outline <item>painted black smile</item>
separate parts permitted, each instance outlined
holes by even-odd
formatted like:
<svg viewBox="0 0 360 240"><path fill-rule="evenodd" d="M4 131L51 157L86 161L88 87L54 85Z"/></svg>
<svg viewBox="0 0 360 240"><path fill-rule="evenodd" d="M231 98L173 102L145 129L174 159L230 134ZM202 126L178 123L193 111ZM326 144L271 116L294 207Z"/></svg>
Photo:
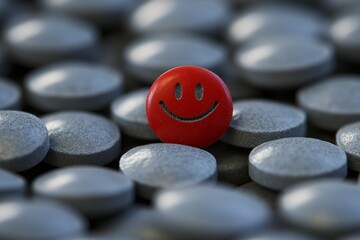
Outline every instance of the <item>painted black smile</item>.
<svg viewBox="0 0 360 240"><path fill-rule="evenodd" d="M169 110L163 101L160 101L159 104L164 111L171 117L179 121L186 122L196 122L201 120L209 116L217 107L219 103L217 101L205 112L195 117L191 117L187 118L188 117L182 117L175 114Z"/></svg>

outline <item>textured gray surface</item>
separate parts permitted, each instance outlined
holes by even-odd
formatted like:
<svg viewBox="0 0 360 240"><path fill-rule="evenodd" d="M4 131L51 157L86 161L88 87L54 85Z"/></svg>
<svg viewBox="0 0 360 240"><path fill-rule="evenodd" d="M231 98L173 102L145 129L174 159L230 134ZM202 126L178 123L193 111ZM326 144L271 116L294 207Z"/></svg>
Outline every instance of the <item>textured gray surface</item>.
<svg viewBox="0 0 360 240"><path fill-rule="evenodd" d="M352 170L354 170L360 172L360 143L359 145L360 139L360 122L350 124L346 125L338 130L336 134L336 141L337 145L345 151L347 155L348 159L348 168Z"/></svg>
<svg viewBox="0 0 360 240"><path fill-rule="evenodd" d="M114 160L119 155L120 147L120 136L119 131L116 125L107 119L101 116L96 114L78 111L69 111L50 114L42 118L49 132L50 144L50 149L45 161L52 165L61 167L65 166L82 164L97 165L104 165Z"/></svg>
<svg viewBox="0 0 360 240"><path fill-rule="evenodd" d="M260 5L249 8L238 15L230 25L228 29L228 39L234 44L239 44L248 42L259 38L263 38L269 36L274 36L286 34L302 37L303 36L320 37L326 33L327 29L327 22L318 12L305 8L288 4L269 4L265 5Z"/></svg>
<svg viewBox="0 0 360 240"><path fill-rule="evenodd" d="M155 199L155 206L164 216L171 223L176 224L179 232L186 232L191 236L197 236L197 239L226 239L246 232L256 227L259 229L271 219L271 213L267 205L260 200L250 195L245 192L241 192L229 187L218 185L214 186L208 185L202 185L188 188L171 190L160 192Z"/></svg>
<svg viewBox="0 0 360 240"><path fill-rule="evenodd" d="M37 200L30 200L26 201L22 201L0 202L0 210L1 214L0 223L0 239L15 240L19 239L28 240L46 240L65 239L81 235L85 232L87 225L84 219L73 210L57 203Z"/></svg>
<svg viewBox="0 0 360 240"><path fill-rule="evenodd" d="M352 122L360 120L360 77L356 75L344 75L340 76L329 78L322 82L300 89L297 95L298 104L307 112L310 123L311 122L317 127L322 129L335 131L342 126Z"/></svg>
<svg viewBox="0 0 360 240"><path fill-rule="evenodd" d="M120 169L126 176L137 184L138 195L150 199L157 189L162 188L182 187L194 185L207 181L214 181L216 178L216 160L211 154L201 149L183 145L159 143L140 146L130 150L123 155L120 160Z"/></svg>
<svg viewBox="0 0 360 240"><path fill-rule="evenodd" d="M121 74L109 68L94 64L77 62L60 63L35 70L26 79L25 86L27 93L27 98L34 107L45 111L64 110L97 110L106 107L116 97L123 91L123 78Z"/></svg>
<svg viewBox="0 0 360 240"><path fill-rule="evenodd" d="M357 11L351 12L351 11L346 14L341 15L333 21L330 30L330 36L332 41L335 45L340 56L348 60L352 61L356 63L360 63L360 58L358 54L354 54L360 50L360 17ZM358 11L360 8L360 6L358 6Z"/></svg>
<svg viewBox="0 0 360 240"><path fill-rule="evenodd" d="M223 28L227 22L230 12L228 5L221 1L197 0L199 1L187 0L180 1L174 0L151 0L153 1L148 1L135 11L132 15L130 22L130 28L134 31L140 33L152 33L162 31L193 31L200 32L215 33Z"/></svg>
<svg viewBox="0 0 360 240"><path fill-rule="evenodd" d="M265 202L270 206L274 208L275 208L276 202L277 202L278 194L277 192L263 187L254 182L250 182L240 186L238 189L242 191L244 191L261 199Z"/></svg>
<svg viewBox="0 0 360 240"><path fill-rule="evenodd" d="M3 169L0 169L0 201L3 201L4 199L15 198L20 197L24 195L26 190L26 181L19 175L17 175Z"/></svg>
<svg viewBox="0 0 360 240"><path fill-rule="evenodd" d="M306 115L304 111L293 106L268 100L255 99L253 100L234 101L233 108L233 118L229 128L221 139L225 142L240 147L253 148L265 142L286 137L303 137L306 133Z"/></svg>
<svg viewBox="0 0 360 240"><path fill-rule="evenodd" d="M287 230L272 230L274 231L269 231L264 233L256 234L250 237L240 238L236 240L241 240L287 240L318 240L318 238L317 237L313 237L309 235L306 235L300 232L293 231Z"/></svg>
<svg viewBox="0 0 360 240"><path fill-rule="evenodd" d="M20 108L21 102L20 104L21 98L21 93L20 89L15 83L2 79L0 79L0 110L17 110Z"/></svg>
<svg viewBox="0 0 360 240"><path fill-rule="evenodd" d="M332 239L336 234L359 229L360 225L360 207L359 203L360 199L360 188L354 184L333 180L323 180L316 182L311 182L306 184L302 184L286 191L282 195L279 202L279 208L283 218L296 226L317 232L331 237Z"/></svg>
<svg viewBox="0 0 360 240"><path fill-rule="evenodd" d="M91 48L95 46L97 39L97 35L95 31L91 26L81 22L64 17L49 15L39 15L34 17L25 17L14 20L7 28L4 34L5 43L8 47L13 58L25 65L34 66L40 65L70 57L74 58L84 54Z"/></svg>
<svg viewBox="0 0 360 240"><path fill-rule="evenodd" d="M48 132L45 126L41 120L33 115L25 112L15 111L0 111L0 167L12 171L23 171L32 168L43 160L48 152L49 148L49 141Z"/></svg>
<svg viewBox="0 0 360 240"><path fill-rule="evenodd" d="M327 142L316 139L300 137L295 138L287 138L271 141L263 144L253 149L249 156L249 173L254 182L274 190L281 190L301 181L309 180L317 178L345 178L347 174L347 158L345 152L337 146Z"/></svg>
<svg viewBox="0 0 360 240"><path fill-rule="evenodd" d="M334 52L332 46L313 39L307 39L302 37L288 36L282 36L274 38L255 41L242 48L237 49L234 59L240 75L249 83L260 88L275 89L285 89L298 87L330 73L333 69Z"/></svg>
<svg viewBox="0 0 360 240"><path fill-rule="evenodd" d="M156 140L157 138L151 129L148 122L146 114L145 109L146 98L148 93L148 89L141 89L130 92L116 99L112 102L111 107L111 115L113 120L119 125L121 130L128 135L138 138L148 140Z"/></svg>
<svg viewBox="0 0 360 240"><path fill-rule="evenodd" d="M95 218L109 216L129 207L133 201L133 186L132 182L117 172L106 168L91 166L75 166L52 171L44 174L35 179L32 185L33 192L38 196L58 200L70 205L88 217Z"/></svg>
<svg viewBox="0 0 360 240"><path fill-rule="evenodd" d="M151 83L164 72L174 67L182 65L195 65L207 68L216 72L224 64L226 51L221 45L210 39L200 36L195 35L174 33L175 34L161 34L142 37L128 45L125 50L124 57L129 72L140 80L146 83Z"/></svg>

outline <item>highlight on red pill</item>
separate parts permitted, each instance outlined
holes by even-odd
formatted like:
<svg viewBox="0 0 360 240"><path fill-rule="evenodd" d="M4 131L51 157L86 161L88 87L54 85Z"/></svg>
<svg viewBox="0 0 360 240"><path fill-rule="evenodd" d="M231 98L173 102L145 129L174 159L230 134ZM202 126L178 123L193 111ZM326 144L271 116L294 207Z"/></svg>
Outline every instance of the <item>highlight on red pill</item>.
<svg viewBox="0 0 360 240"><path fill-rule="evenodd" d="M233 108L231 95L226 85L218 75L204 68L196 66L181 66L172 69L164 73L155 81L151 87L146 100L146 113L150 127L162 142L175 143L199 147L206 147L217 141L225 132L229 127L232 117L232 112Z"/></svg>

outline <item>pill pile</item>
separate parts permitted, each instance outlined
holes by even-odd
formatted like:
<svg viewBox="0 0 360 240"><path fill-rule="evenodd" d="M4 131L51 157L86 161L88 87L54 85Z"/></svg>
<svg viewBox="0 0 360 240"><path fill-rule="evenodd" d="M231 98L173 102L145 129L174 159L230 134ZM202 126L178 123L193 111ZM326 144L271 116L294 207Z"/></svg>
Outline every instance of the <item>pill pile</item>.
<svg viewBox="0 0 360 240"><path fill-rule="evenodd" d="M360 240L360 0L42 0L0 0L0 189L0 240L316 240Z"/></svg>

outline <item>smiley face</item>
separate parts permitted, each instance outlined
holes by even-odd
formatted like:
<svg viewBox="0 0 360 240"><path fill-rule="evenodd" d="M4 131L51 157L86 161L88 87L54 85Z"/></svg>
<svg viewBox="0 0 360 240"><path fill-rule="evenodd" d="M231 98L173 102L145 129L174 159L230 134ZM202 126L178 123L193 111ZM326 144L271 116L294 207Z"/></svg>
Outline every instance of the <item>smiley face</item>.
<svg viewBox="0 0 360 240"><path fill-rule="evenodd" d="M229 91L223 81L217 75L206 69L194 66L182 66L170 70L159 77L152 86L147 97L146 106L146 112L150 126L159 139L165 142L182 144L200 147L205 147L212 144L222 136L229 126L232 116L232 100Z"/></svg>

